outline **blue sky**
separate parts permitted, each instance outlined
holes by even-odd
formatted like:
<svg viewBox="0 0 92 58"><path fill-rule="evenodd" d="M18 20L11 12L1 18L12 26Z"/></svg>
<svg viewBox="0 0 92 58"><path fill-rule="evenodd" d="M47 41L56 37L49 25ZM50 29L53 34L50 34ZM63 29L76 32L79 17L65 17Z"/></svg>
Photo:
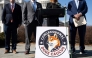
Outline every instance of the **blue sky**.
<svg viewBox="0 0 92 58"><path fill-rule="evenodd" d="M86 15L87 21L87 25L92 25L92 5L91 7L92 3L92 0L86 0L88 7L88 11ZM70 0L58 0L62 6L66 6L65 5L67 6L69 1L72 1ZM60 18L61 21L64 21L64 18ZM67 20L69 20L69 16L67 14Z"/></svg>

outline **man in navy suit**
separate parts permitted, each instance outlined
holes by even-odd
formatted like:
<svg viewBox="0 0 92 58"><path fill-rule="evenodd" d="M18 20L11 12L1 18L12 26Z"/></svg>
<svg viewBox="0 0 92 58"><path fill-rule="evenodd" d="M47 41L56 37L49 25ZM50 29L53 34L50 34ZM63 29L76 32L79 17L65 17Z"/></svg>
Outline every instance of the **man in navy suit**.
<svg viewBox="0 0 92 58"><path fill-rule="evenodd" d="M75 39L77 28L78 30L80 41L80 45L79 43L80 49L80 54L81 54L85 53L84 48L85 50L84 41L86 30L86 25L84 25L76 27L74 25L73 18L76 18L74 19L79 20L80 17L83 16L86 18L85 14L87 13L88 9L87 5L85 0L73 0L68 3L68 7L67 11L68 15L70 15L69 21L70 33L71 47L72 54L73 53L75 53Z"/></svg>
<svg viewBox="0 0 92 58"><path fill-rule="evenodd" d="M17 37L17 28L21 25L22 19L22 15L21 6L20 6L14 2L16 1L14 0L10 0L10 3L6 4L5 4L2 14L2 22L4 25L5 41L5 53L9 53L10 49L10 39L12 39L12 52L15 53L16 53L16 49Z"/></svg>

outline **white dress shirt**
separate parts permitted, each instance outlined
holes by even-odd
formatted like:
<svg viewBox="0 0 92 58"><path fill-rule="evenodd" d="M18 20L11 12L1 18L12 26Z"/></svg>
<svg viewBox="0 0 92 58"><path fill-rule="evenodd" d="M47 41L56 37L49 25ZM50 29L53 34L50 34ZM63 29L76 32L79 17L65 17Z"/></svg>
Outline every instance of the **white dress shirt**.
<svg viewBox="0 0 92 58"><path fill-rule="evenodd" d="M12 10L12 5L14 9L15 7L15 2L14 4L10 3L11 7Z"/></svg>
<svg viewBox="0 0 92 58"><path fill-rule="evenodd" d="M79 4L79 0L75 0L75 2L78 9Z"/></svg>

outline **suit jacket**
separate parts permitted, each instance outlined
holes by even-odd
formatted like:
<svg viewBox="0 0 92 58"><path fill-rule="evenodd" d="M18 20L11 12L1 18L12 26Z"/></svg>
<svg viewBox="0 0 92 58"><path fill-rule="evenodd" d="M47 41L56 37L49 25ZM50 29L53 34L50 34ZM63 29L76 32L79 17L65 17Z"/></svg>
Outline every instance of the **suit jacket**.
<svg viewBox="0 0 92 58"><path fill-rule="evenodd" d="M46 8L48 9L49 8L53 8L51 9L56 8L61 8L61 4L59 3L53 3L49 2L49 4L48 2Z"/></svg>
<svg viewBox="0 0 92 58"><path fill-rule="evenodd" d="M75 24L73 22L74 15L81 12L82 13L82 17L83 15L86 19L85 14L87 13L88 9L87 5L85 0L79 0L79 4L78 9L74 0L73 0L69 2L68 5L67 13L70 15L69 22L70 26L71 25Z"/></svg>
<svg viewBox="0 0 92 58"><path fill-rule="evenodd" d="M47 3L46 9L54 9L61 8L61 4L59 3L54 3L48 2L50 3ZM56 18L58 18L57 16ZM52 16L52 18L53 18L53 17ZM55 17L54 16L54 18L55 18Z"/></svg>
<svg viewBox="0 0 92 58"><path fill-rule="evenodd" d="M15 7L13 12L12 12L10 3L9 3L5 5L2 13L2 23L6 24L4 25L10 26L11 23L10 20L13 19L13 21L12 25L17 28L20 23L21 25L22 21L22 15L21 6L19 6L19 5L15 3Z"/></svg>
<svg viewBox="0 0 92 58"><path fill-rule="evenodd" d="M47 3L46 9L52 9L61 8L61 5L59 3L55 4L57 3L53 3L49 2L50 3ZM55 20L53 19L57 20L60 18L57 17L49 17L48 20Z"/></svg>
<svg viewBox="0 0 92 58"><path fill-rule="evenodd" d="M49 17L47 20L47 25L49 26L53 26L51 25L55 26L59 26L59 17L55 16L56 17ZM54 9L61 8L61 4L59 3L54 3L48 2L50 3L47 3L46 9ZM52 22L54 23L51 23Z"/></svg>
<svg viewBox="0 0 92 58"><path fill-rule="evenodd" d="M42 9L42 7L41 3L36 2L37 6L37 8L35 12L32 6L32 4L29 0L29 2L25 3L27 2L24 3L23 8L22 14L22 18L24 22L25 24L25 22L30 23L34 20L35 20L36 17L38 19L36 19L40 25L42 25L43 20L41 19L43 18L39 19L38 18L38 9Z"/></svg>

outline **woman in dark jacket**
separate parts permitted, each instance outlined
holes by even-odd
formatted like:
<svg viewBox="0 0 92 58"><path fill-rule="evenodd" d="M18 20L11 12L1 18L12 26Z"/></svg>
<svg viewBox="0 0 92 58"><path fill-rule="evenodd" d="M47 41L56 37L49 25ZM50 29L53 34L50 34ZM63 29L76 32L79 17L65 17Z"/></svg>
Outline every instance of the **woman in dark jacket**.
<svg viewBox="0 0 92 58"><path fill-rule="evenodd" d="M47 26L59 26L59 18L57 17L51 17L47 18ZM61 8L61 4L57 2L59 1L56 0L50 0L49 4L48 2L46 8L47 9L52 9Z"/></svg>

